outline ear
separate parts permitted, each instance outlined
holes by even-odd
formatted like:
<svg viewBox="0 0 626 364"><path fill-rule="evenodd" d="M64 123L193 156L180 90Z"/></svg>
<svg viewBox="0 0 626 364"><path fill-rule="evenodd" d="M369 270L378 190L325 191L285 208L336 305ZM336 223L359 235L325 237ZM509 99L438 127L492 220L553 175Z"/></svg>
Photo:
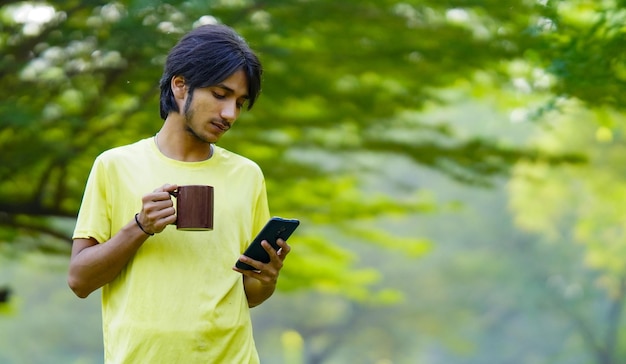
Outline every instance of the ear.
<svg viewBox="0 0 626 364"><path fill-rule="evenodd" d="M185 98L187 92L187 88L184 77L179 75L177 75L171 78L171 87L173 94L176 99L181 99L181 100Z"/></svg>

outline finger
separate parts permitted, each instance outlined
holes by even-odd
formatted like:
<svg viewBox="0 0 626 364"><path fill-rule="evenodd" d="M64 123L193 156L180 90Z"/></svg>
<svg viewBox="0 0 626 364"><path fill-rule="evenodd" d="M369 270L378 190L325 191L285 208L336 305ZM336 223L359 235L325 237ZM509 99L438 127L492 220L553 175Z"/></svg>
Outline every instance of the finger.
<svg viewBox="0 0 626 364"><path fill-rule="evenodd" d="M277 250L277 255L283 258L291 251L291 249L290 245L287 244L285 240L281 239L278 239L277 241L277 245L280 247L278 251Z"/></svg>
<svg viewBox="0 0 626 364"><path fill-rule="evenodd" d="M167 183L163 185L154 190L153 192L172 192L174 191L179 187L175 184L167 184Z"/></svg>
<svg viewBox="0 0 626 364"><path fill-rule="evenodd" d="M272 253L270 252L275 251L274 247L266 240L263 240L261 243L262 247L267 251L265 252Z"/></svg>
<svg viewBox="0 0 626 364"><path fill-rule="evenodd" d="M169 199L165 200L149 200L143 202L142 211L152 219L155 219L171 215L175 213L175 209L173 207L173 202Z"/></svg>
<svg viewBox="0 0 626 364"><path fill-rule="evenodd" d="M263 264L260 268L264 273L269 270L268 274L276 277L281 269L282 270L284 257L279 256L273 246L269 244L265 239L261 244L269 256L270 260L267 264Z"/></svg>
<svg viewBox="0 0 626 364"><path fill-rule="evenodd" d="M253 278L257 280L264 281L269 281L271 280L263 275L261 270L249 270L241 269L233 265L232 269L237 272L241 273L242 275L247 277L249 278Z"/></svg>
<svg viewBox="0 0 626 364"><path fill-rule="evenodd" d="M149 204L147 203L162 201L171 200L171 196L166 192L160 191L162 192L154 192L147 194L142 197L142 202L145 204Z"/></svg>
<svg viewBox="0 0 626 364"><path fill-rule="evenodd" d="M237 266L233 266L232 269L240 273L246 277L255 279L259 281L263 284L271 284L275 285L277 281L278 276L277 272L273 271L269 265L268 265L261 269L248 270L235 267Z"/></svg>
<svg viewBox="0 0 626 364"><path fill-rule="evenodd" d="M161 218L160 218L155 222L155 226L161 231L165 229L168 225L173 225L176 221L176 215L172 214L172 215L165 216Z"/></svg>
<svg viewBox="0 0 626 364"><path fill-rule="evenodd" d="M168 208L170 209L158 210L142 210L138 218L142 221L140 224L149 230L155 232L159 232L163 231L166 226L174 222L176 218L173 207Z"/></svg>
<svg viewBox="0 0 626 364"><path fill-rule="evenodd" d="M253 268L252 270L248 269L243 269L243 271L261 271L263 267L264 264L261 262L253 259L245 255L241 255L238 260L243 263L247 264Z"/></svg>
<svg viewBox="0 0 626 364"><path fill-rule="evenodd" d="M264 249L268 254L270 258L270 261L275 261L273 260L278 259L277 251L274 248L267 240L263 240L261 243L261 244Z"/></svg>
<svg viewBox="0 0 626 364"><path fill-rule="evenodd" d="M144 196L142 203L142 212L145 216L151 220L157 220L175 214L175 210L173 206L173 202L170 197L168 193L164 192L158 192L156 193L151 193Z"/></svg>
<svg viewBox="0 0 626 364"><path fill-rule="evenodd" d="M166 192L171 195L172 194L178 189L178 185L174 184L165 184L163 187L163 191Z"/></svg>

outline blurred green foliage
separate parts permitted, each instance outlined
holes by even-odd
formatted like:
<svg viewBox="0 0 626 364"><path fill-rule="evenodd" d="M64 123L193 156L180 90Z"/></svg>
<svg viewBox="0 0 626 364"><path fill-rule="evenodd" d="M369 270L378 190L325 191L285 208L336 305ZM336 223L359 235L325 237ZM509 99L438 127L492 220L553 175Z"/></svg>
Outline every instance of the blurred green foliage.
<svg viewBox="0 0 626 364"><path fill-rule="evenodd" d="M480 85L475 72L482 72L500 88L510 83L509 63L517 60L546 61L545 43L555 36L552 31L537 28L542 24L562 22L558 4L542 5L534 1L514 0L503 6L496 1L273 1L268 3L252 1L70 1L56 2L0 1L0 77L3 86L0 90L0 225L4 234L18 234L5 242L18 242L25 236L47 236L69 241L72 226L64 222L76 215L88 171L95 156L104 150L151 135L158 129L158 81L166 52L184 32L201 23L222 22L236 28L259 53L265 67L263 96L253 111L243 115L221 145L256 160L266 173L273 214L302 218L303 249L310 248L329 261L330 273L338 286L353 280L369 281L350 269L350 260L337 257L331 238L323 238L317 228L335 229L335 234L357 235L380 244L415 252L426 252L423 239L406 239L399 243L390 231L366 235L362 229L348 229L353 221L432 210L411 188L394 195L364 191L360 174L377 168L367 163L371 156L403 156L464 182L484 185L522 158L557 163L582 161L576 153L556 155L538 149L503 145L496 139L458 135L448 119L429 124L415 113L428 104L444 102L438 90L463 80ZM298 274L287 267L287 275ZM566 51L558 56L571 57ZM307 281L316 281L313 273Z"/></svg>
<svg viewBox="0 0 626 364"><path fill-rule="evenodd" d="M596 289L604 290L606 297L606 311L604 316L595 320L587 320L588 308L579 282L566 276L559 278L558 287L562 292L562 305L572 318L579 323L580 331L585 332L584 343L599 358L598 363L618 363L626 354L623 335L623 312L626 301L626 268L623 263L626 252L625 216L626 212L623 203L626 192L624 185L624 131L626 127L626 119L623 114L607 107L594 111L582 108L579 102L570 102L559 115L553 115L553 122L558 126L535 136L535 142L555 150L571 150L584 151L590 161L585 165L554 169L542 163L521 163L516 166L514 175L509 184L511 203L518 226L541 235L547 244L575 244L582 252L581 259L585 266L596 273L592 283Z"/></svg>
<svg viewBox="0 0 626 364"><path fill-rule="evenodd" d="M296 361L302 354L308 362L483 363L617 364L626 354L622 315L626 293L624 255L623 163L625 50L623 46L626 1L554 0L368 0L362 1L288 0L150 1L143 0L30 2L0 1L0 239L0 257L19 262L21 250L55 256L67 254L73 222L92 161L103 150L148 136L159 129L157 85L166 52L184 32L199 24L220 21L237 29L259 53L265 67L263 95L221 142L223 146L257 161L265 171L273 215L297 216L303 221L278 288L292 293L284 300L279 294L254 312L260 346L276 348L288 342L298 346L282 353L262 352L269 362ZM0 312L11 316L49 298L31 286L33 301L21 301L22 289ZM489 191L461 187L453 181L472 186L497 186ZM7 325L23 334L32 327ZM511 178L505 195L501 177ZM464 210L454 199L473 206ZM85 343L82 336L68 341ZM48 337L49 345L63 345ZM24 355L28 347L11 354Z"/></svg>

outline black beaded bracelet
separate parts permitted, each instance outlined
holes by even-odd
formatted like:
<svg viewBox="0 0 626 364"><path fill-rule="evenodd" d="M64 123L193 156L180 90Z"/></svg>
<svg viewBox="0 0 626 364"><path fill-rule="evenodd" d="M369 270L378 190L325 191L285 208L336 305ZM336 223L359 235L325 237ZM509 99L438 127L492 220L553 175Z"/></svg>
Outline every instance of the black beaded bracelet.
<svg viewBox="0 0 626 364"><path fill-rule="evenodd" d="M136 213L135 215L135 219L136 223L141 230L146 234L153 237L154 233L150 233L145 230L140 223L138 219L138 214L140 213Z"/></svg>

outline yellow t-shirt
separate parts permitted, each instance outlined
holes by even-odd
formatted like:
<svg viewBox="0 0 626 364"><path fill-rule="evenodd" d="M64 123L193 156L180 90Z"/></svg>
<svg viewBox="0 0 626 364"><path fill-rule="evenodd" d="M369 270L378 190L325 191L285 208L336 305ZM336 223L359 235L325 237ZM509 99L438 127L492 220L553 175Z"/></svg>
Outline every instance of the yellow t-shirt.
<svg viewBox="0 0 626 364"><path fill-rule="evenodd" d="M86 188L73 238L93 238L104 244L141 210L141 197L166 183L181 185L202 184L214 186L214 231L178 231L175 226L168 226L163 232L148 238L116 279L103 287L102 298L105 363L259 363L253 338L251 321L241 275L231 269L248 244L270 217L263 174L254 162L216 146L213 155L209 160L198 162L182 162L170 159L159 152L151 137L130 145L113 149L101 154L94 163Z"/></svg>

